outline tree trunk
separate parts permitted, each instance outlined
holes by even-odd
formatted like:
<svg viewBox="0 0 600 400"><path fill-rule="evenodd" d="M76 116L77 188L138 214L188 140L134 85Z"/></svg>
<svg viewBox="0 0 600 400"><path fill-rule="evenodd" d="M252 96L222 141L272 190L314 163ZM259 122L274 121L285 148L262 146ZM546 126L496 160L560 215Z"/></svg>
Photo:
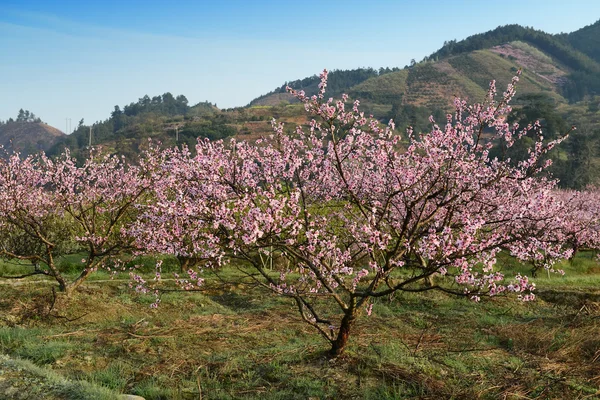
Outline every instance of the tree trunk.
<svg viewBox="0 0 600 400"><path fill-rule="evenodd" d="M69 284L55 266L50 266L50 270L51 276L55 279L59 286L59 291L62 292L67 292Z"/></svg>
<svg viewBox="0 0 600 400"><path fill-rule="evenodd" d="M350 334L350 330L356 318L354 310L346 314L341 321L341 325L339 329L337 337L333 343L332 342L332 347L329 353L329 358L335 358L341 355L345 349Z"/></svg>
<svg viewBox="0 0 600 400"><path fill-rule="evenodd" d="M52 248L48 246L47 251L47 257L45 261L48 267L51 276L56 280L59 285L59 291L63 292L67 292L68 283L67 282L60 272L57 267L54 263L54 259L52 253Z"/></svg>
<svg viewBox="0 0 600 400"><path fill-rule="evenodd" d="M95 269L91 268L85 268L77 278L75 281L70 284L67 284L65 288L60 290L65 292L67 296L68 297L72 297L71 296L77 289L88 277L93 271Z"/></svg>
<svg viewBox="0 0 600 400"><path fill-rule="evenodd" d="M538 269L535 265L533 268L532 266L531 273L530 271L532 278L536 278L537 276L537 271Z"/></svg>
<svg viewBox="0 0 600 400"><path fill-rule="evenodd" d="M177 258L180 264L180 272L182 273L187 272L187 271L189 268L191 263L191 259L187 257L181 256L177 256Z"/></svg>
<svg viewBox="0 0 600 400"><path fill-rule="evenodd" d="M57 281L59 285L59 291L62 292L67 292L67 288L68 286L64 279L63 280L61 276L60 280L59 278L55 276L55 278Z"/></svg>
<svg viewBox="0 0 600 400"><path fill-rule="evenodd" d="M579 248L580 247L576 244L573 244L572 246L573 252L570 258L569 257L569 261L572 265L574 259L578 252Z"/></svg>

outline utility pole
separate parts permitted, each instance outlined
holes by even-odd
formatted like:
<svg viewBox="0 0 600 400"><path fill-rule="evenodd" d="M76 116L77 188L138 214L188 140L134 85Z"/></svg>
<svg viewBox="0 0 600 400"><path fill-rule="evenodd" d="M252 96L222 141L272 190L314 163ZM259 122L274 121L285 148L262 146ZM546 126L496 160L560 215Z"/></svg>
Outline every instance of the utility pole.
<svg viewBox="0 0 600 400"><path fill-rule="evenodd" d="M91 149L92 143L92 126L90 126L89 131L89 146Z"/></svg>
<svg viewBox="0 0 600 400"><path fill-rule="evenodd" d="M177 126L175 127L176 133L176 143L178 143L178 128Z"/></svg>

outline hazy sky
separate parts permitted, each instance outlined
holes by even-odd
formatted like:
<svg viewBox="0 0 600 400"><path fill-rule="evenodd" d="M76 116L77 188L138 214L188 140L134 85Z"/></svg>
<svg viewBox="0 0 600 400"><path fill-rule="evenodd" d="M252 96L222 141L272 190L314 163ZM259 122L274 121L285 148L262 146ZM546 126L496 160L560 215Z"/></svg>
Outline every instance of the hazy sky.
<svg viewBox="0 0 600 400"><path fill-rule="evenodd" d="M302 0L180 1L102 1L0 0L0 120L14 118L20 108L28 109L53 126L65 131L65 118L72 118L73 129L81 117L88 123L108 118L115 105L130 104L147 94L152 97L168 91L175 95L184 94L192 104L207 100L222 108L245 105L254 98L288 81L316 74L323 69L346 69L359 67L404 66L413 58L419 60L441 47L445 40L460 39L507 24L516 23L553 33L573 31L600 19L600 1L557 0L449 1Z"/></svg>

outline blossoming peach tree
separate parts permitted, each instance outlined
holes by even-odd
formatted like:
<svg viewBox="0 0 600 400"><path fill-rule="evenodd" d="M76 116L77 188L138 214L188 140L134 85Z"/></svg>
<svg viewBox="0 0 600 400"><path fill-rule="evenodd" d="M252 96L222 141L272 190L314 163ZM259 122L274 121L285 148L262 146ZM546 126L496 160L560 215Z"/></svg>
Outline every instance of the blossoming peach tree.
<svg viewBox="0 0 600 400"><path fill-rule="evenodd" d="M136 205L148 200L146 194L160 175L160 154L157 149L153 149L138 160L138 165L128 165L122 158L115 156L103 156L93 153L80 165L67 153L54 160L40 154L23 158L18 154L8 154L4 160L0 160L0 257L11 260L30 261L34 270L20 277L39 274L48 276L57 281L60 290L70 295L99 267L110 267L107 261L114 260L132 249L130 238L120 231L135 219L137 211ZM76 277L71 280L60 270L60 262L69 254L83 254Z"/></svg>
<svg viewBox="0 0 600 400"><path fill-rule="evenodd" d="M154 188L157 202L143 206L140 220L129 230L141 245L153 251L203 258L214 265L230 262L244 270L248 276L275 293L293 299L303 320L314 327L331 344L330 355L335 358L345 350L353 325L360 313L371 314L374 299L395 293L437 290L479 301L481 297L513 293L522 301L532 300L534 285L522 274L508 278L495 268L498 252L505 251L522 260L543 259L547 262L570 255L558 239L557 218L561 218L561 204L552 194L556 182L540 175L549 164L542 156L562 139L545 143L538 123L523 128L506 122L517 76L498 100L493 81L484 103L471 105L456 99L455 112L439 125L432 120L432 132L397 134L391 121L386 128L360 111L357 100L349 108L347 95L336 101L326 98L327 73L322 72L319 94L310 97L290 89L313 119L306 127L297 127L293 133L285 133L283 124L273 121L274 136L259 143L199 141L195 156L185 150L171 152L167 166L169 181ZM508 147L532 130L538 138L526 159L501 161L488 156L493 143ZM200 283L195 271L191 271L194 281L185 280L186 285ZM279 259L274 269L272 259Z"/></svg>

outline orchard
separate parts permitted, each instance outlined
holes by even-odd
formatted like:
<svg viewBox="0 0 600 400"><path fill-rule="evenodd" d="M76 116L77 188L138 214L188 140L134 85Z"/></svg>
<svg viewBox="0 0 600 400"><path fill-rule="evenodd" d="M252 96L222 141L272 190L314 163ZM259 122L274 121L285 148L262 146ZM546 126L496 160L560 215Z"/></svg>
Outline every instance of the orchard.
<svg viewBox="0 0 600 400"><path fill-rule="evenodd" d="M497 262L501 252L532 266L533 274L542 268L553 273L555 262L572 257L579 249L598 249L598 192L594 189L581 192L561 192L547 170L550 164L545 154L567 137L545 142L539 123L523 126L507 124L518 75L499 96L493 81L483 103L471 104L456 98L454 112L441 121L431 119L432 129L429 133L397 132L392 121L386 126L361 112L359 101L349 103L347 95L336 101L326 97L327 73L322 72L318 95L311 96L289 89L303 104L311 122L290 132L281 124L273 120L273 135L258 142L199 140L195 150L151 148L132 165L115 156L91 155L80 165L66 153L54 160L41 155L22 158L15 153L0 162L0 253L4 258L31 262L31 275L42 274L55 279L60 290L70 295L96 270L120 268L130 255L158 256L168 254L197 264L176 280L183 290L203 286L202 270L237 267L251 281L295 304L299 316L329 343L329 357L336 358L344 352L358 317L370 318L374 300L403 292L439 291L478 302L489 296L513 296L518 302L535 300L535 284L524 275L505 276ZM493 146L508 148L526 135L538 138L523 160L491 158ZM83 254L77 279L68 282L56 266L56 259L68 254ZM159 262L152 283L132 271L138 290L159 292L161 275Z"/></svg>

